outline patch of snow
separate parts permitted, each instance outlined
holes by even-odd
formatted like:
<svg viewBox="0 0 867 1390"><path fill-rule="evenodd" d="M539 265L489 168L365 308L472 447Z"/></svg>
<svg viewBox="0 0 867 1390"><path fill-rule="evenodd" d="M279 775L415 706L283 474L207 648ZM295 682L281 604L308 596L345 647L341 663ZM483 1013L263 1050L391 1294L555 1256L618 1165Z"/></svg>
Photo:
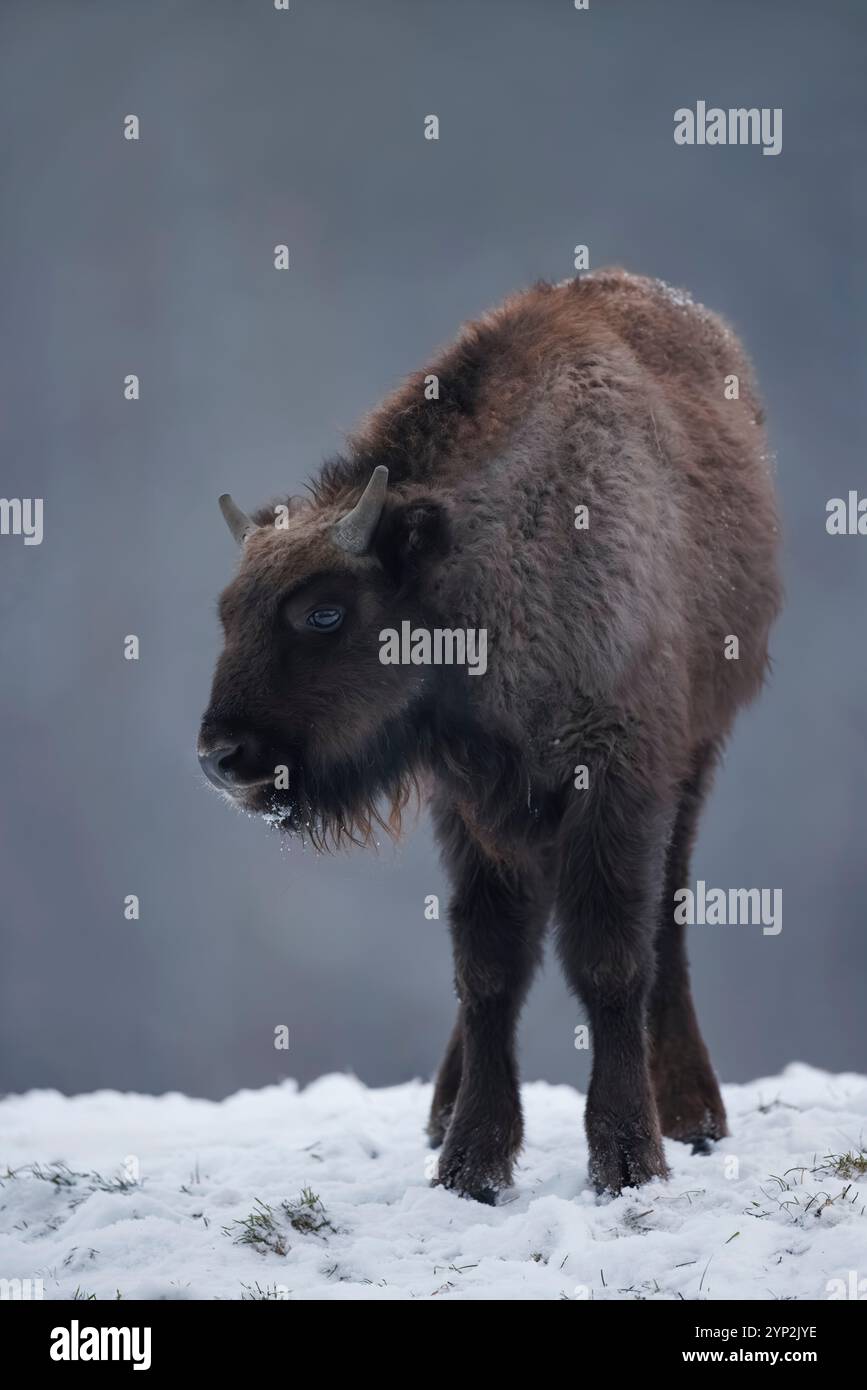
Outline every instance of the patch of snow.
<svg viewBox="0 0 867 1390"><path fill-rule="evenodd" d="M536 1082L523 1088L527 1137L514 1188L492 1209L428 1184L435 1161L422 1136L432 1088L419 1082L375 1091L349 1076L327 1075L300 1092L294 1082L237 1094L219 1103L170 1094L159 1097L101 1092L70 1098L44 1090L0 1101L0 1279L42 1279L45 1298L237 1299L244 1297L395 1300L435 1297L450 1300L827 1298L829 1281L867 1277L867 1175L861 1171L867 1109L867 1079L792 1063L779 1077L724 1088L732 1135L706 1157L666 1140L672 1179L599 1200L588 1187L582 1099L572 1088Z"/></svg>

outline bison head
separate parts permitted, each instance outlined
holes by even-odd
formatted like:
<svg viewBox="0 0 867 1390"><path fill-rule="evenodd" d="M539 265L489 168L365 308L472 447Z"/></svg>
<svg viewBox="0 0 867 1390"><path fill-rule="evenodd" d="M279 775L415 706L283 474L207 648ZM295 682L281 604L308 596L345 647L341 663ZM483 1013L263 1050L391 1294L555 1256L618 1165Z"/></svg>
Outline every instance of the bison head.
<svg viewBox="0 0 867 1390"><path fill-rule="evenodd" d="M348 840L367 842L376 824L397 829L401 810L415 786L422 726L435 695L438 668L382 664L380 632L406 621L428 624L422 583L429 564L448 551L448 521L441 503L427 498L396 502L387 497L387 468L378 466L355 505L295 500L249 519L227 495L219 499L222 512L242 551L239 573L220 598L219 611L225 639L200 733L198 755L205 777L241 809L308 837L320 847ZM379 809L383 804L391 806L385 823Z"/></svg>

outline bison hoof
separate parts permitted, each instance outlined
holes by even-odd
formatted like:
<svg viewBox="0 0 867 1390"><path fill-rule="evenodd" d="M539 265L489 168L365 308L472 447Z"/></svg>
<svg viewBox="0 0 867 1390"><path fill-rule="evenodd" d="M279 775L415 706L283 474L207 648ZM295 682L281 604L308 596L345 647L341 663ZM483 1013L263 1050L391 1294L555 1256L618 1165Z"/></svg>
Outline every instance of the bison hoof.
<svg viewBox="0 0 867 1390"><path fill-rule="evenodd" d="M660 1126L665 1137L693 1145L693 1152L711 1152L711 1142L723 1138L728 1134L725 1109L716 1079L709 1068L687 1078L678 1077L676 1086L667 1081L660 1085L657 1101Z"/></svg>
<svg viewBox="0 0 867 1390"><path fill-rule="evenodd" d="M666 1179L669 1175L660 1137L652 1124L644 1123L628 1128L619 1125L610 1129L594 1124L589 1132L590 1150L589 1175L598 1194L619 1194L624 1188L641 1186L655 1177Z"/></svg>
<svg viewBox="0 0 867 1390"><path fill-rule="evenodd" d="M495 1162L485 1161L476 1162L466 1153L450 1151L446 1149L439 1161L437 1174L432 1181L432 1185L440 1185L462 1197L490 1206L495 1206L500 1192L511 1185L511 1165L500 1160Z"/></svg>
<svg viewBox="0 0 867 1390"><path fill-rule="evenodd" d="M443 1186L456 1193L456 1195L462 1198L475 1201L487 1206L496 1206L498 1201L499 1189L485 1186L479 1187L464 1187L434 1179L430 1185L435 1186Z"/></svg>
<svg viewBox="0 0 867 1390"><path fill-rule="evenodd" d="M684 1106L673 1118L667 1118L663 1123L663 1133L668 1137L692 1146L692 1153L712 1153L714 1142L727 1136L728 1131L725 1112L722 1108L718 1110L694 1107L690 1109Z"/></svg>
<svg viewBox="0 0 867 1390"><path fill-rule="evenodd" d="M590 1165L590 1177L598 1195L618 1195L626 1188L641 1186L656 1177L667 1179L670 1175L663 1156L644 1155L622 1152L609 1159L592 1159Z"/></svg>

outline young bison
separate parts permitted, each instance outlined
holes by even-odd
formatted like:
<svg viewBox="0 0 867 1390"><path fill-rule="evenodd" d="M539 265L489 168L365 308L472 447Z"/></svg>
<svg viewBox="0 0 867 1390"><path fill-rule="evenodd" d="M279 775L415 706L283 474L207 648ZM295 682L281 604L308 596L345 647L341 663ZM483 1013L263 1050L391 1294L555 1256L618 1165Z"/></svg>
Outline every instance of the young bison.
<svg viewBox="0 0 867 1390"><path fill-rule="evenodd" d="M586 1115L592 1181L601 1192L667 1175L661 1134L704 1148L727 1132L724 1108L692 1005L683 929L674 920L673 894L690 880L690 851L715 760L737 712L763 684L768 632L779 602L775 505L760 409L748 361L731 331L714 315L664 284L614 271L523 293L464 329L454 344L373 412L342 456L324 465L311 496L245 516L228 496L220 506L242 550L240 571L219 602L225 640L198 753L207 778L239 805L320 845L370 840L385 805L394 830L413 787L424 787L454 891L450 908L459 1014L435 1086L428 1135L441 1149L438 1182L487 1203L508 1183L523 1135L514 1032L551 917L567 982L586 1005L595 1055ZM485 630L488 669L474 678L467 666L382 663L383 634L406 623L417 629Z"/></svg>

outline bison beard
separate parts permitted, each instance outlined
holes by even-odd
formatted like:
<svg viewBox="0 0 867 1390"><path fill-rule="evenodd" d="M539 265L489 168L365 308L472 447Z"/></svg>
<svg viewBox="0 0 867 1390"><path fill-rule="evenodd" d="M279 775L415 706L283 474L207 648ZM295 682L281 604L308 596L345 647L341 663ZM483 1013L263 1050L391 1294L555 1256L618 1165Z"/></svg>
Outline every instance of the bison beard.
<svg viewBox="0 0 867 1390"><path fill-rule="evenodd" d="M757 694L766 672L768 632L780 602L774 491L751 368L734 335L715 315L658 282L609 271L561 286L539 286L463 330L456 343L374 412L343 456L323 466L311 496L248 517L226 496L220 507L242 551L240 572L220 601L226 638L199 744L203 768L241 806L325 849L399 833L402 814L416 796L428 801L454 892L449 906L459 1013L435 1085L428 1134L441 1151L437 1182L487 1203L509 1184L523 1135L514 1032L551 920L566 980L586 1006L594 1049L586 1116L591 1178L601 1192L666 1176L662 1135L705 1149L728 1131L720 1093L696 1019L674 893L688 885L697 822L720 750L740 708ZM462 669L381 666L376 657L379 633L407 622L417 626L487 630L488 670L475 681ZM289 787L276 791L271 773L285 760ZM439 381L439 398L427 399L431 374Z"/></svg>
<svg viewBox="0 0 867 1390"><path fill-rule="evenodd" d="M415 747L410 737L413 725L405 719L392 721L375 736L359 756L318 772L302 762L294 763L286 790L264 787L237 799L245 811L262 816L270 825L310 843L319 853L331 852L354 846L364 848L375 842L377 831L395 839L401 836L405 811L420 806L422 794L414 761ZM274 766L280 765L279 754L274 756Z"/></svg>

